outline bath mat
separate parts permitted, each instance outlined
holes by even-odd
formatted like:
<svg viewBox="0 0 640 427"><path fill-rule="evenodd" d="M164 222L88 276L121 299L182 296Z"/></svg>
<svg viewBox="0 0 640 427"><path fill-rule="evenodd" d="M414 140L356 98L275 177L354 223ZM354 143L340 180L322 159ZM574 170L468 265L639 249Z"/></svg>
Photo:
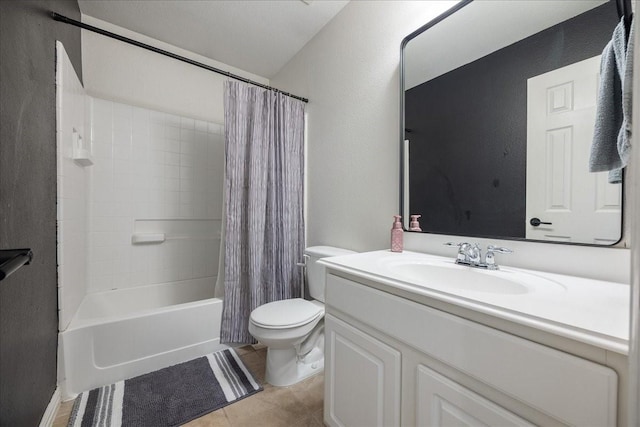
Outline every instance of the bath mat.
<svg viewBox="0 0 640 427"><path fill-rule="evenodd" d="M233 349L226 349L205 356L80 394L75 400L68 427L146 427L177 426L263 390Z"/></svg>

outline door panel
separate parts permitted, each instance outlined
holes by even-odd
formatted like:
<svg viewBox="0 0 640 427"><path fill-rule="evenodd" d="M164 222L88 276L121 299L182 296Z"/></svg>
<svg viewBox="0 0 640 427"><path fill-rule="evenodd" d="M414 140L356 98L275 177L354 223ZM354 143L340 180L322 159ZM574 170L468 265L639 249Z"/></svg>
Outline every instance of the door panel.
<svg viewBox="0 0 640 427"><path fill-rule="evenodd" d="M506 427L510 426L533 427L532 424L512 413L455 382L450 380L424 365L418 365L417 370L417 377L416 422L417 426L442 427L458 427L499 426Z"/></svg>
<svg viewBox="0 0 640 427"><path fill-rule="evenodd" d="M532 78L528 79L527 148L527 174L526 239L603 244L613 244L621 237L621 209L622 193L620 184L608 184L608 172L591 173L587 170L595 120L597 88L599 73L600 55ZM552 224L531 225L532 217Z"/></svg>
<svg viewBox="0 0 640 427"><path fill-rule="evenodd" d="M370 427L381 426L398 426L400 422L400 373L401 363L400 352L370 336L328 314L325 320L325 331L327 342L325 357L325 405L324 414L325 422L331 426L366 426Z"/></svg>

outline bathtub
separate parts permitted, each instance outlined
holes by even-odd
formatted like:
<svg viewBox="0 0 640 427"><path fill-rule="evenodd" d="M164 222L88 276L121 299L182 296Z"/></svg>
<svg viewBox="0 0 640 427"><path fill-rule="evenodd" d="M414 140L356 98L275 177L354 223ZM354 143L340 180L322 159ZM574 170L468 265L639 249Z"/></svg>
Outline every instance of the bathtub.
<svg viewBox="0 0 640 427"><path fill-rule="evenodd" d="M139 375L213 352L228 347L219 343L219 333L222 310L222 299L214 298L210 279L196 279L184 281L87 294L67 329L59 334L59 381L63 400L71 399L81 392Z"/></svg>

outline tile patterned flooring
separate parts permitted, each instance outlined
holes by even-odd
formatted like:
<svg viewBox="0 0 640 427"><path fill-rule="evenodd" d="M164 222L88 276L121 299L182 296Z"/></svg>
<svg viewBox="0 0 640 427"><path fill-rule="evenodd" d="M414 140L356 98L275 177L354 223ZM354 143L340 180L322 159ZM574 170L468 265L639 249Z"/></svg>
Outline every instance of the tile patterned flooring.
<svg viewBox="0 0 640 427"><path fill-rule="evenodd" d="M264 376L266 356L266 348L260 345L235 348L245 364L263 386L265 390L254 395L196 419L184 425L184 427L248 427L253 426L276 427L323 427L323 405L324 379L322 374L312 377L290 387L274 387L264 382ZM66 427L74 401L62 402L57 412L53 427Z"/></svg>

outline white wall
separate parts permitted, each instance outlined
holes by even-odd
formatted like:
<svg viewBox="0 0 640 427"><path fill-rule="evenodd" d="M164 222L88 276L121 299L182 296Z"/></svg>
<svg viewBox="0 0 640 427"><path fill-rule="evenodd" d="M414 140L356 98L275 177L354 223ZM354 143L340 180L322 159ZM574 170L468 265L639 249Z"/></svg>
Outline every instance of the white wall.
<svg viewBox="0 0 640 427"><path fill-rule="evenodd" d="M223 105L223 83L227 78L222 75L113 39L82 29L82 54L84 85L88 94L100 98L171 113L217 123L224 123ZM250 79L265 84L270 84L267 79L201 56L157 40L83 14L82 22L104 29L188 58ZM212 41L212 43L224 43L224 41Z"/></svg>
<svg viewBox="0 0 640 427"><path fill-rule="evenodd" d="M629 402L640 402L640 219L640 197L636 197L633 201L633 205L629 210L631 218L637 218L631 225L632 257L631 255L632 278L630 337L629 368ZM630 162L634 165L634 178L629 187L632 194L640 194L640 151L637 144L632 151ZM633 112L633 135L640 135L640 86L635 84L633 88L634 101ZM629 409L629 425L640 425L640 405L630 404ZM640 70L640 50L636 48L634 56L634 70ZM638 32L638 21L635 19L635 47L640 46L640 32ZM636 14L638 9L638 1L633 1L633 7Z"/></svg>
<svg viewBox="0 0 640 427"><path fill-rule="evenodd" d="M89 170L73 161L72 136L74 130L83 137L88 137L85 113L86 94L62 44L56 42L56 82L57 98L56 102L57 134L57 245L59 330L65 330L80 304L86 292L87 276L87 195Z"/></svg>
<svg viewBox="0 0 640 427"><path fill-rule="evenodd" d="M410 32L445 10L452 2L352 1L317 35L303 49L271 82L292 92L310 98L308 109L308 244L329 244L357 250L369 250L387 247L392 219L398 208L399 147L398 143L399 91L398 65L401 40Z"/></svg>
<svg viewBox="0 0 640 427"><path fill-rule="evenodd" d="M307 245L328 244L361 251L388 248L392 217L399 209L399 63L400 43L404 37L448 8L453 2L373 1L352 1L272 79L271 84L310 99L308 107L308 182ZM499 261L506 264L624 282L629 282L629 251L625 249L595 248L508 241L492 241L501 245L515 248L518 252ZM454 256L442 245L443 241L461 239L457 237L405 233L405 248Z"/></svg>
<svg viewBox="0 0 640 427"><path fill-rule="evenodd" d="M184 192L184 162L190 154L173 150L166 143L172 138L161 136L147 142L134 132L130 148L123 147L121 123L123 117L135 124L145 113L156 118L165 113L163 130L159 131L157 119L150 124L152 132L179 132L180 138L174 140L183 148L182 134L191 132L182 125L188 123L209 126L207 138L214 138L211 147L224 149L222 136L210 131L224 122L223 85L227 77L83 29L82 34L82 54L84 83L87 94L98 99L93 103L96 162L91 193L91 212L90 291L204 277L215 279L219 246L212 239L219 239L221 206L222 169L216 168L207 171L220 171L215 177L193 175L191 184L220 192L212 196L217 202L202 198L202 189L192 187L190 192ZM269 84L269 80L95 18L82 15L83 22L264 84ZM131 234L138 232L166 232L170 240L160 245L131 246ZM129 164L124 153L130 149L130 162L144 162L141 167ZM219 149L211 160L223 160L223 153ZM196 161L207 158L204 152L190 158ZM180 176L171 175L178 165ZM194 136L198 136L200 130L196 127ZM134 198L127 204L128 197Z"/></svg>
<svg viewBox="0 0 640 427"><path fill-rule="evenodd" d="M89 206L89 277L88 292L92 292L169 282L190 280L207 281L213 294L218 266L223 195L224 141L222 125L95 98L91 98L91 136L94 165L90 167ZM164 234L166 241L161 243L131 244L133 235Z"/></svg>

